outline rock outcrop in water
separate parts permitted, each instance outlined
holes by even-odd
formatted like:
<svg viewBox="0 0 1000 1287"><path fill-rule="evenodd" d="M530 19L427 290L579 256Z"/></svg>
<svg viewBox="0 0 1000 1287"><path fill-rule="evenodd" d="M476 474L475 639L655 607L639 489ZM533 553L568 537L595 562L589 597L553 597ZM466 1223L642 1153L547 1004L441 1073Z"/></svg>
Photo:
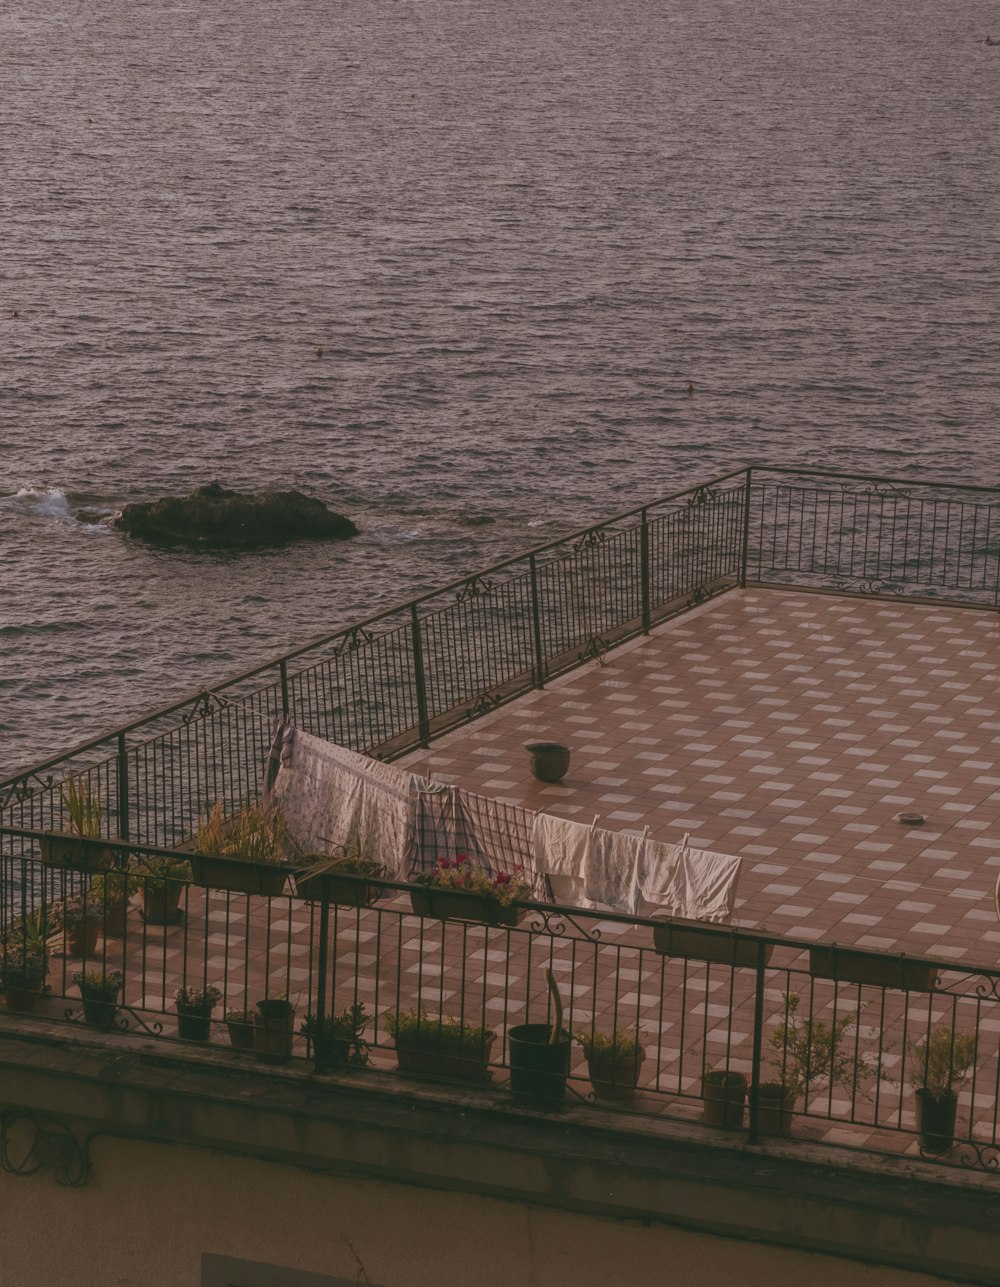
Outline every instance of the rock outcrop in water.
<svg viewBox="0 0 1000 1287"><path fill-rule="evenodd" d="M342 539L358 535L358 528L349 519L331 511L320 501L293 490L246 494L224 489L218 482L198 488L185 498L169 498L127 505L114 521L114 527L156 545L177 545L205 549L242 549L281 545L296 541Z"/></svg>

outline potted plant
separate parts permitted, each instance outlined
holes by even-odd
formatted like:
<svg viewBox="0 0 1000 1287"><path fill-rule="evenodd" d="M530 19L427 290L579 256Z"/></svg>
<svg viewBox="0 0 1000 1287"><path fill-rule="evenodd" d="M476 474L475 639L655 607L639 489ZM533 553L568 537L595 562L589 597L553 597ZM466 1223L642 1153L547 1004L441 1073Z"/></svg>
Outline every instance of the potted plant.
<svg viewBox="0 0 1000 1287"><path fill-rule="evenodd" d="M129 897L139 889L139 883L131 872L125 870L109 869L94 876L91 885L91 893L100 901L103 923L103 933L105 937L124 937Z"/></svg>
<svg viewBox="0 0 1000 1287"><path fill-rule="evenodd" d="M858 1022L858 1010L846 1012L830 1024L818 1019L804 1019L798 1015L799 997L794 993L785 994L785 1012L783 1021L769 1035L771 1065L777 1075L776 1080L759 1085L757 1109L757 1125L760 1133L782 1135L790 1134L791 1115L798 1098L808 1100L816 1082L824 1082L831 1088L839 1085L853 1093L862 1074L872 1072L867 1057L851 1047L847 1031Z"/></svg>
<svg viewBox="0 0 1000 1287"><path fill-rule="evenodd" d="M908 1076L916 1095L917 1123L923 1149L932 1153L942 1153L953 1147L957 1112L958 1096L956 1090L969 1076L976 1064L977 1044L975 1035L954 1031L948 1026L938 1026L931 1029L925 1039L908 1044Z"/></svg>
<svg viewBox="0 0 1000 1287"><path fill-rule="evenodd" d="M394 1038L399 1069L407 1074L436 1076L462 1081L481 1082L485 1080L492 1048L496 1035L493 1030L467 1023L455 1017L429 1013L421 1006L414 1010L401 1011L385 1016L388 1033Z"/></svg>
<svg viewBox="0 0 1000 1287"><path fill-rule="evenodd" d="M216 804L206 819L199 825L191 861L194 880L199 884L222 890L273 896L281 896L289 870L292 845L286 823L280 809L272 803L260 802L245 807L231 819L224 819L221 802Z"/></svg>
<svg viewBox="0 0 1000 1287"><path fill-rule="evenodd" d="M97 842L101 839L102 809L99 797L92 793L90 784L84 780L69 779L62 789L61 796L64 811L69 821L68 829L50 832L40 840L41 859L49 865L89 870L104 869L112 861L113 853L108 847Z"/></svg>
<svg viewBox="0 0 1000 1287"><path fill-rule="evenodd" d="M33 1011L44 988L47 964L49 926L43 912L39 910L28 914L13 923L0 940L0 965L8 1010L18 1012Z"/></svg>
<svg viewBox="0 0 1000 1287"><path fill-rule="evenodd" d="M735 927L719 924L675 919L653 926L654 949L661 955L691 958L733 966L756 968L760 960L760 937L749 937ZM766 942L763 946L763 961L765 965L770 961L774 945Z"/></svg>
<svg viewBox="0 0 1000 1287"><path fill-rule="evenodd" d="M147 924L166 925L177 923L180 919L179 903L183 891L191 879L191 868L189 862L164 855L145 855L140 859L135 871L136 878L139 882L143 901L143 917Z"/></svg>
<svg viewBox="0 0 1000 1287"><path fill-rule="evenodd" d="M234 1049L250 1051L254 1050L254 1026L253 1015L243 1009L226 1009L225 1020L231 1044Z"/></svg>
<svg viewBox="0 0 1000 1287"><path fill-rule="evenodd" d="M91 892L69 895L60 902L53 904L51 908L53 922L63 929L66 956L83 959L93 956L96 952L98 939L103 921L103 901Z"/></svg>
<svg viewBox="0 0 1000 1287"><path fill-rule="evenodd" d="M591 1028L576 1031L575 1037L582 1047L587 1061L591 1084L597 1098L615 1101L629 1101L635 1096L640 1069L645 1053L634 1033L616 1030L609 1034Z"/></svg>
<svg viewBox="0 0 1000 1287"><path fill-rule="evenodd" d="M124 978L122 971L117 969L105 971L89 971L73 973L72 982L79 988L83 1002L84 1015L88 1023L98 1028L109 1029L114 1026L114 1022Z"/></svg>
<svg viewBox="0 0 1000 1287"><path fill-rule="evenodd" d="M371 882L384 879L386 870L384 864L365 856L361 839L359 837L351 851L344 849L334 856L315 853L301 855L296 861L295 881L296 893L308 901L316 901L325 896L330 904L353 907L369 907L381 896L381 886Z"/></svg>
<svg viewBox="0 0 1000 1287"><path fill-rule="evenodd" d="M457 919L496 925L515 926L526 912L515 904L530 895L531 887L521 876L522 867L516 866L513 873L503 872L492 875L465 854L460 852L455 859L440 858L432 872L419 874L410 890L412 909L417 915L441 919Z"/></svg>
<svg viewBox="0 0 1000 1287"><path fill-rule="evenodd" d="M937 979L937 968L917 958L908 957L904 954L894 954L845 948L832 944L814 946L809 949L810 974L814 977L822 977L837 981L865 984L909 991L929 991L934 989Z"/></svg>
<svg viewBox="0 0 1000 1287"><path fill-rule="evenodd" d="M553 1019L551 1024L529 1023L515 1026L508 1031L511 1091L516 1096L548 1104L564 1100L570 1064L572 1036L562 1026L563 1007L560 993L551 969L546 969L545 976L552 1000Z"/></svg>
<svg viewBox="0 0 1000 1287"><path fill-rule="evenodd" d="M310 1013L300 1026L300 1032L307 1038L318 1061L322 1066L337 1067L345 1065L362 1066L369 1064L369 1044L362 1038L370 1019L363 1004L356 1002L337 1014L322 1018Z"/></svg>
<svg viewBox="0 0 1000 1287"><path fill-rule="evenodd" d="M703 1104L703 1120L708 1124L741 1130L743 1124L748 1081L745 1075L731 1070L706 1067L702 1075L701 1088Z"/></svg>
<svg viewBox="0 0 1000 1287"><path fill-rule="evenodd" d="M222 998L222 992L215 986L207 986L201 989L182 987L175 992L175 1001L178 1017L178 1035L181 1039L193 1041L207 1041L210 1035L212 1011Z"/></svg>
<svg viewBox="0 0 1000 1287"><path fill-rule="evenodd" d="M256 1012L253 1017L254 1029L254 1050L258 1061L269 1063L284 1063L291 1057L294 1031L294 1020L295 1006L287 998L287 993L260 999L256 1004Z"/></svg>

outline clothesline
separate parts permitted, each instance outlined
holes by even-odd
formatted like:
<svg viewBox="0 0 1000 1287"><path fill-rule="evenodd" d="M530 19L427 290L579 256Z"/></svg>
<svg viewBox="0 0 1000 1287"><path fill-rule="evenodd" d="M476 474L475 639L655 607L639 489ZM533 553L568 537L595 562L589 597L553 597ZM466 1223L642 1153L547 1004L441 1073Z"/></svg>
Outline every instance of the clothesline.
<svg viewBox="0 0 1000 1287"><path fill-rule="evenodd" d="M491 874L519 871L533 886L533 897L575 906L612 909L634 915L727 921L733 914L741 858L691 848L686 835L680 845L651 840L647 828L639 835L599 828L599 814L589 826L474 793L457 786L432 782L285 725L278 732L269 760L276 770L268 773L270 792L302 847L319 853L351 848L361 838L367 851L378 852L394 879L406 879L415 872L432 870L439 860L464 853Z"/></svg>

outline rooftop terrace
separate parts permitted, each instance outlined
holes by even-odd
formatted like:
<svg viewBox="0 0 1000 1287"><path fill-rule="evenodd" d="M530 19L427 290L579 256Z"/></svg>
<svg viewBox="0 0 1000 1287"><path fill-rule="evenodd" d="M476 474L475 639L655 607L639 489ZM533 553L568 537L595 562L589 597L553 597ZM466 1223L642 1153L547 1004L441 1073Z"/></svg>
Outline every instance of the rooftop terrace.
<svg viewBox="0 0 1000 1287"><path fill-rule="evenodd" d="M177 986L217 985L235 1009L286 991L304 1012L336 1013L355 1000L369 1008L372 1067L390 1076L396 1064L386 1013L418 1005L497 1032L484 1097L507 1096L510 1027L550 1018L543 968L550 965L567 1001L566 1027L633 1034L645 1050L636 1098L613 1105L622 1118L699 1119L704 1066L745 1072L750 1083L749 1138L758 1138L758 1085L788 1070L798 1021L842 1029L849 1076L832 1078L833 1055L797 1100L795 1134L862 1151L920 1153L910 1082L919 1074L919 1044L935 1029L948 1035L947 1074L957 1061L955 1034L976 1033L976 1059L964 1084L955 1147L922 1150L937 1165L997 1168L1000 1017L993 889L1000 866L997 664L997 507L992 493L748 472L613 521L306 648L0 783L4 931L89 884L90 876L40 863L39 840L65 822L60 783L82 781L105 803L104 831L120 863L184 845L216 800L232 812L261 794L276 719L491 797L620 830L636 830L743 857L736 921L747 934L751 967L656 951L651 921L535 903L514 928L414 915L405 884L378 881L379 899L364 910L282 894L233 894L186 883L176 924L150 924L134 901L123 938L106 931L83 961L52 936L46 995L24 1025L80 1019L73 974L82 967L123 969L122 1024L165 1043L174 1038L173 995ZM831 979L808 954L815 941L925 957L937 985L888 986ZM565 741L574 753L569 777L547 787L532 780L521 744L540 735ZM573 1048L570 1097L593 1096L580 1046ZM296 1036L294 1055L317 1059L316 1051ZM902 812L922 814L922 826L901 825ZM227 1040L217 1011L212 1038Z"/></svg>

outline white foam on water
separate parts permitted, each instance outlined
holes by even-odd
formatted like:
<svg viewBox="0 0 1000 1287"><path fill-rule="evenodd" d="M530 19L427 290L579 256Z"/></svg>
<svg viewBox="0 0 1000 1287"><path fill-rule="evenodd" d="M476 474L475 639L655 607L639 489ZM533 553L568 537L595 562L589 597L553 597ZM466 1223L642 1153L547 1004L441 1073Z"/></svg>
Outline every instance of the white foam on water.
<svg viewBox="0 0 1000 1287"><path fill-rule="evenodd" d="M23 487L12 495L4 499L6 503L23 512L35 513L42 516L63 519L73 518L72 511L64 491L58 488L40 489L32 487Z"/></svg>

